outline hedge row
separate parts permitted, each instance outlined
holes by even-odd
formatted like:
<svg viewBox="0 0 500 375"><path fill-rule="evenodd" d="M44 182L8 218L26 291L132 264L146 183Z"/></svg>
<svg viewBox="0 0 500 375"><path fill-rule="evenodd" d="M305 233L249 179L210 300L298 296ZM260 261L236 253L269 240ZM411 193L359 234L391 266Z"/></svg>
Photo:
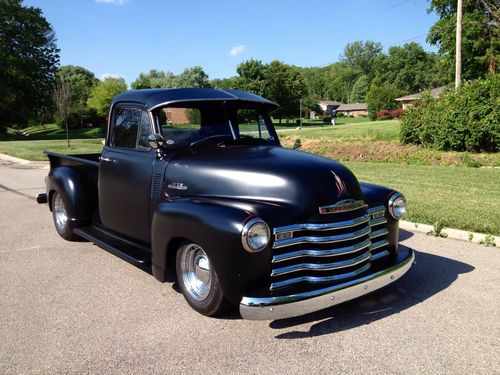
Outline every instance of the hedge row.
<svg viewBox="0 0 500 375"><path fill-rule="evenodd" d="M456 92L450 88L437 99L430 97L429 93L424 93L421 100L417 101L413 107L407 109L401 124L401 142L408 144L417 144L440 150L468 151L473 152L500 152L500 74L491 74L486 79L465 83Z"/></svg>

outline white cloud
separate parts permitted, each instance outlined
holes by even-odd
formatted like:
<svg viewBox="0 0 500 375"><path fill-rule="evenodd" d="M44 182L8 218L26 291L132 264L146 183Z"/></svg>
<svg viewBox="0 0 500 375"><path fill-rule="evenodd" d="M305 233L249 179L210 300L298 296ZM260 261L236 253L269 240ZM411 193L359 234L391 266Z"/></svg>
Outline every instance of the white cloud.
<svg viewBox="0 0 500 375"><path fill-rule="evenodd" d="M229 55L234 56L236 56L244 52L246 46L244 45L246 44L240 44L242 45L238 45L231 48L229 52Z"/></svg>
<svg viewBox="0 0 500 375"><path fill-rule="evenodd" d="M98 3L102 3L116 5L121 5L125 4L128 0L95 0L97 4Z"/></svg>
<svg viewBox="0 0 500 375"><path fill-rule="evenodd" d="M103 74L99 77L101 81L105 80L107 78L121 78L123 77L118 74L109 73L105 73Z"/></svg>

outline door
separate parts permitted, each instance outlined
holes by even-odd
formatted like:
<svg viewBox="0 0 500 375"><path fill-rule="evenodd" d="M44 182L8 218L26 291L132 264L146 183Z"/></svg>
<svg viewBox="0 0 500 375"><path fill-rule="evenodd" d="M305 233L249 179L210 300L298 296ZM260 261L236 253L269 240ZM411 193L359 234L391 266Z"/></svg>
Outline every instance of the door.
<svg viewBox="0 0 500 375"><path fill-rule="evenodd" d="M151 223L150 200L152 169L155 158L155 151L148 146L148 137L151 133L151 127L147 111L140 107L127 105L116 105L113 110L107 143L101 155L99 173L99 207L101 219L104 226L124 236L150 244L150 229Z"/></svg>

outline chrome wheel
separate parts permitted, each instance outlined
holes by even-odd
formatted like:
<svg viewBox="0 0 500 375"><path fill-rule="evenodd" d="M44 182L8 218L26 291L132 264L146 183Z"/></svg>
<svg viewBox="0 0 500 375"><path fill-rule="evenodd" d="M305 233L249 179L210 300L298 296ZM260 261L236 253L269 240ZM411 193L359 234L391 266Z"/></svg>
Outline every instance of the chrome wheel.
<svg viewBox="0 0 500 375"><path fill-rule="evenodd" d="M193 243L185 245L179 250L181 254L180 271L183 283L187 293L196 301L204 301L209 296L212 285L212 278L210 268L210 262L207 255L201 247Z"/></svg>
<svg viewBox="0 0 500 375"><path fill-rule="evenodd" d="M53 209L55 221L55 223L58 228L59 229L63 231L67 226L68 219L65 206L61 196L60 194L56 193L55 197L54 198Z"/></svg>

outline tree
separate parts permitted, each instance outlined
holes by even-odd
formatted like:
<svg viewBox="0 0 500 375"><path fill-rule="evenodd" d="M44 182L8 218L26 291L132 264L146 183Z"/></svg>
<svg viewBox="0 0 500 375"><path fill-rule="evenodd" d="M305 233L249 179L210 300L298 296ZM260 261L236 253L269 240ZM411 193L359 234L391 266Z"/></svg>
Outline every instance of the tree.
<svg viewBox="0 0 500 375"><path fill-rule="evenodd" d="M340 56L340 60L350 67L361 72L366 75L370 75L372 71L372 66L375 59L378 56L382 53L382 44L378 42L368 41L364 42L359 40L352 43L349 43L345 46L343 54Z"/></svg>
<svg viewBox="0 0 500 375"><path fill-rule="evenodd" d="M260 60L250 59L239 64L236 70L239 76L240 88L245 91L248 91L261 96L265 96L266 92L266 65L261 62Z"/></svg>
<svg viewBox="0 0 500 375"><path fill-rule="evenodd" d="M358 77L362 74L360 70L358 70L343 62L339 62L332 65L329 70L328 76L328 93L329 99L335 100L347 103L352 101L350 99L352 89Z"/></svg>
<svg viewBox="0 0 500 375"><path fill-rule="evenodd" d="M87 101L93 88L97 85L99 81L92 72L80 66L67 65L59 68L58 71L58 76L63 78L68 83L71 94L71 99L68 114L69 117L75 117L80 122L81 117L89 113L90 109L87 105Z"/></svg>
<svg viewBox="0 0 500 375"><path fill-rule="evenodd" d="M328 67L319 68L317 67L313 67L311 68L301 68L301 70L309 95L314 98L319 99L323 99L327 98L328 81L327 78Z"/></svg>
<svg viewBox="0 0 500 375"><path fill-rule="evenodd" d="M219 89L241 89L242 85L240 77L234 77L218 79L214 79L210 81L210 85L214 88Z"/></svg>
<svg viewBox="0 0 500 375"><path fill-rule="evenodd" d="M199 66L196 66L191 68L187 68L179 75L178 75L176 79L177 87L183 87L204 88L211 88L208 75L204 72L203 68Z"/></svg>
<svg viewBox="0 0 500 375"><path fill-rule="evenodd" d="M266 74L266 80L267 86L265 92L265 96L279 104L280 106L275 112L278 116L281 124L282 117L287 117L298 116L299 100L307 95L305 83L301 73L297 68L290 66L279 61L275 60L266 66L265 70Z"/></svg>
<svg viewBox="0 0 500 375"><path fill-rule="evenodd" d="M500 35L498 3L492 0L463 0L462 34L462 78L468 80L483 77L489 72L498 72L498 64L500 44ZM430 4L428 11L437 13L440 18L430 29L427 38L428 42L438 46L440 53L443 57L443 67L447 74L448 81L452 81L454 74L455 47L456 11L457 0L429 0Z"/></svg>
<svg viewBox="0 0 500 375"><path fill-rule="evenodd" d="M386 83L379 86L372 84L366 96L366 102L368 106L369 115L371 119L376 119L376 112L386 108L388 110L397 108L399 105L395 100L401 93L397 88L390 84Z"/></svg>
<svg viewBox="0 0 500 375"><path fill-rule="evenodd" d="M123 78L116 78L108 77L103 81L99 82L92 90L89 98L87 102L88 106L96 110L97 114L100 116L106 116L109 110L112 99L117 95L126 91L127 91L127 86Z"/></svg>
<svg viewBox="0 0 500 375"><path fill-rule="evenodd" d="M165 72L161 70L152 69L147 73L140 73L139 77L134 81L132 82L131 87L133 89L161 88L170 88L177 87L176 77L173 73L169 72Z"/></svg>
<svg viewBox="0 0 500 375"><path fill-rule="evenodd" d="M33 118L41 110L52 105L51 95L55 78L55 74L59 60L59 50L56 45L56 39L50 24L43 16L39 8L23 6L21 0L0 0L0 126L11 125L15 123L22 124Z"/></svg>
<svg viewBox="0 0 500 375"><path fill-rule="evenodd" d="M369 80L367 75L361 75L356 81L353 86L351 94L350 101L352 103L360 103L365 102L366 95L369 89Z"/></svg>
<svg viewBox="0 0 500 375"><path fill-rule="evenodd" d="M64 121L66 130L68 149L70 146L69 136L68 117L71 101L71 91L69 83L66 77L61 74L56 82L56 84L53 93L53 99L59 114Z"/></svg>
<svg viewBox="0 0 500 375"><path fill-rule="evenodd" d="M379 86L385 83L389 82L401 91L407 94L443 85L446 81L441 73L439 68L440 58L435 54L426 52L419 44L413 42L398 46L390 47L387 55L383 54L378 56L373 65L373 78L372 83Z"/></svg>

